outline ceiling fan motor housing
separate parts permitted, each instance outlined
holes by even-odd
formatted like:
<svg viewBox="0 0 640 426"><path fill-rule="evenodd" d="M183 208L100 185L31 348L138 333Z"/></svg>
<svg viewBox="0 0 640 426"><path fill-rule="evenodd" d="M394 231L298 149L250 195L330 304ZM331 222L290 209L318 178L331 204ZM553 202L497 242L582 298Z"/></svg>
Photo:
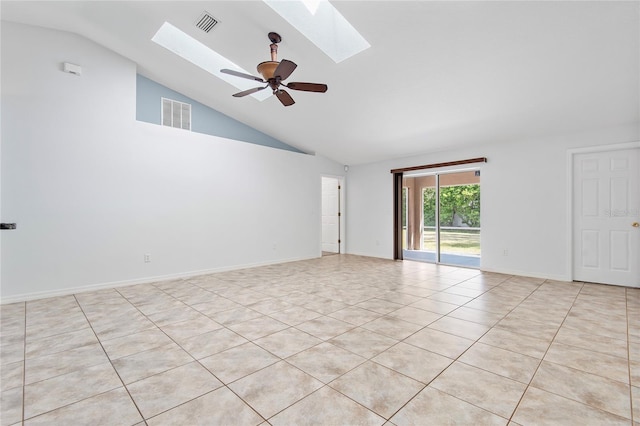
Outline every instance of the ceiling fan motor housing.
<svg viewBox="0 0 640 426"><path fill-rule="evenodd" d="M274 78L274 73L280 62L274 61L266 61L261 63L257 65L257 70L263 77L263 79L267 81Z"/></svg>

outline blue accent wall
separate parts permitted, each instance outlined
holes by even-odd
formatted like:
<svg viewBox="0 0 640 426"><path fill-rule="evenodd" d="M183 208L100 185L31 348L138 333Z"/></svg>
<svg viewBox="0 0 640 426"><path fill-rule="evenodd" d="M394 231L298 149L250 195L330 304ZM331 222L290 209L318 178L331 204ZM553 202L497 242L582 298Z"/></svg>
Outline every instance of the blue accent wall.
<svg viewBox="0 0 640 426"><path fill-rule="evenodd" d="M250 143L301 153L303 152L232 118L147 78L138 74L136 88L136 120L161 125L161 98L166 98L190 104L192 113L191 122L191 131Z"/></svg>

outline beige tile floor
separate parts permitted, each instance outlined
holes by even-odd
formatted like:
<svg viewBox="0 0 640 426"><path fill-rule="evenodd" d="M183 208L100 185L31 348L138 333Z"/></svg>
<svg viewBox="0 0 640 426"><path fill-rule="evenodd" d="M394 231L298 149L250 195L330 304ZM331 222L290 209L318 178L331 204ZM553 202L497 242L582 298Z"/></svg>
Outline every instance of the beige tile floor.
<svg viewBox="0 0 640 426"><path fill-rule="evenodd" d="M341 255L312 260L99 291L1 306L1 425L23 424L204 425L405 424L640 425L640 289L552 281L487 273L469 269Z"/></svg>

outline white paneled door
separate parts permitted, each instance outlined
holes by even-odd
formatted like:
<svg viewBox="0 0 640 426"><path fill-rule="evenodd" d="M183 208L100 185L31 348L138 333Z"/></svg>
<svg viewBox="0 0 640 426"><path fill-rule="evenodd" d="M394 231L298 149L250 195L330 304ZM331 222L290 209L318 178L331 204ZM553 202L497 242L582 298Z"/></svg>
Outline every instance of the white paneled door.
<svg viewBox="0 0 640 426"><path fill-rule="evenodd" d="M322 252L340 253L340 180L336 178L322 177Z"/></svg>
<svg viewBox="0 0 640 426"><path fill-rule="evenodd" d="M575 154L573 160L573 239L574 279L580 281L640 287L640 173L639 169L640 157L640 148Z"/></svg>

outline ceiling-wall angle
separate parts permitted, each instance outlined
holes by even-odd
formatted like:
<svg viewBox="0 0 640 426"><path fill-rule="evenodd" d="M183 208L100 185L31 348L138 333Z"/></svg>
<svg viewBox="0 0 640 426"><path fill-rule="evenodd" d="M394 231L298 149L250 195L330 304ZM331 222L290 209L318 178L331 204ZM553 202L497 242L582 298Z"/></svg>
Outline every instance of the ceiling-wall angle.
<svg viewBox="0 0 640 426"><path fill-rule="evenodd" d="M196 22L196 26L200 29L207 33L208 33L220 22L205 10L201 15Z"/></svg>

